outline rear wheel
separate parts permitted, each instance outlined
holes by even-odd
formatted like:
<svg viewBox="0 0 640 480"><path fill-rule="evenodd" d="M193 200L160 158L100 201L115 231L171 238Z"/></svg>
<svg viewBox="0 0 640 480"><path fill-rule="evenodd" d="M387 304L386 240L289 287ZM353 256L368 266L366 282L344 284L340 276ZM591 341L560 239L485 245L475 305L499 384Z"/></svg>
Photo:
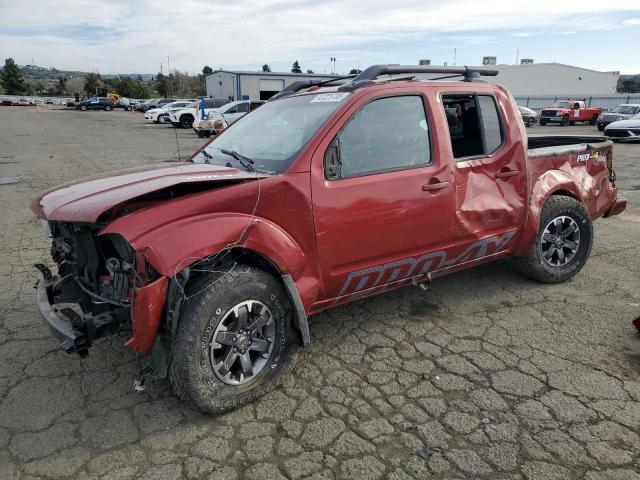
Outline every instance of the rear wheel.
<svg viewBox="0 0 640 480"><path fill-rule="evenodd" d="M561 122L561 126L565 126L569 125L569 116L565 115L564 115Z"/></svg>
<svg viewBox="0 0 640 480"><path fill-rule="evenodd" d="M250 267L237 266L215 274L208 274L193 282L187 289L188 300L181 315L178 333L174 344L172 361L169 374L174 391L182 400L190 400L204 411L211 413L224 411L248 403L276 387L293 368L299 339L292 325L292 309L287 296L279 281L265 271Z"/></svg>
<svg viewBox="0 0 640 480"><path fill-rule="evenodd" d="M547 122L543 120L540 120L540 124L541 126L545 126Z"/></svg>
<svg viewBox="0 0 640 480"><path fill-rule="evenodd" d="M82 105L81 107L80 105L80 109L81 111L85 111L87 110L87 106L86 105Z"/></svg>
<svg viewBox="0 0 640 480"><path fill-rule="evenodd" d="M597 127L598 131L604 131L605 127L604 125L598 125Z"/></svg>
<svg viewBox="0 0 640 480"><path fill-rule="evenodd" d="M112 110L112 106L108 105L106 105L104 109L106 110L104 111L110 111Z"/></svg>
<svg viewBox="0 0 640 480"><path fill-rule="evenodd" d="M596 116L595 114L589 122L590 125L596 125L598 117L597 115Z"/></svg>
<svg viewBox="0 0 640 480"><path fill-rule="evenodd" d="M524 256L515 258L515 264L522 273L529 277L544 283L558 283L570 279L580 271L585 264L590 254L593 238L593 230L592 221L589 214L581 203L576 199L565 196L551 196L542 208L539 230L533 245L528 253Z"/></svg>
<svg viewBox="0 0 640 480"><path fill-rule="evenodd" d="M186 114L188 115L182 115L179 120L180 122L181 127L185 128L189 128L193 125L194 117L191 115Z"/></svg>

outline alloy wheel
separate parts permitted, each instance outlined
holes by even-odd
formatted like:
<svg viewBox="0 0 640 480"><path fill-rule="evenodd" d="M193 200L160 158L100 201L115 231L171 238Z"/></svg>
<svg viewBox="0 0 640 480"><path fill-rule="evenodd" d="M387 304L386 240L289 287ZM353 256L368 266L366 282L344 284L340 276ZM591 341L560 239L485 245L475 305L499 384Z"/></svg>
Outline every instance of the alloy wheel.
<svg viewBox="0 0 640 480"><path fill-rule="evenodd" d="M248 300L238 304L228 311L218 325L211 339L210 346L210 360L212 368L217 377L223 382L230 385L238 385L250 382L265 368L274 346L276 330L275 320L269 308L264 304L256 300Z"/></svg>
<svg viewBox="0 0 640 480"><path fill-rule="evenodd" d="M580 230L578 225L573 218L566 216L560 216L550 221L543 232L540 243L544 260L550 265L555 267L567 265L575 256L578 251L580 242Z"/></svg>

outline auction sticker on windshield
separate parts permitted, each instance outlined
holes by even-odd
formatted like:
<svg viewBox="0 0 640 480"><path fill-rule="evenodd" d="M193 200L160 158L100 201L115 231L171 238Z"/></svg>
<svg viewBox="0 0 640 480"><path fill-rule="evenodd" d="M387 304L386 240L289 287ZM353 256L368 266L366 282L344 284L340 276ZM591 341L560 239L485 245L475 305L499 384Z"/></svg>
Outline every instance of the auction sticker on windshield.
<svg viewBox="0 0 640 480"><path fill-rule="evenodd" d="M333 93L327 93L316 95L311 101L311 103L320 102L338 102L342 100L350 94L347 92L337 92Z"/></svg>

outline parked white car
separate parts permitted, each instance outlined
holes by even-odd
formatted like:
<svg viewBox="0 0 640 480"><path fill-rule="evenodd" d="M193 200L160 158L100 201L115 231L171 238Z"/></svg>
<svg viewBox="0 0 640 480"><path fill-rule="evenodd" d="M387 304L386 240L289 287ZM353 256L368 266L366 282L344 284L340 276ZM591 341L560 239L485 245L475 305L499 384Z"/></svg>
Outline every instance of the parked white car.
<svg viewBox="0 0 640 480"><path fill-rule="evenodd" d="M191 107L175 110L169 113L169 120L176 128L191 128L194 121L198 116L197 105L199 108L201 100L197 100ZM205 99L205 113L219 107L225 105L225 100Z"/></svg>
<svg viewBox="0 0 640 480"><path fill-rule="evenodd" d="M146 111L144 115L145 120L155 123L166 123L162 120L169 117L168 116L170 112L176 110L193 107L195 106L195 102L188 100L181 100L170 103L158 108L154 108Z"/></svg>
<svg viewBox="0 0 640 480"><path fill-rule="evenodd" d="M204 118L195 118L193 122L192 127L199 137L207 137L212 134L216 134L249 112L264 104L264 101L257 101L243 100L229 103L221 107L210 110L205 110Z"/></svg>

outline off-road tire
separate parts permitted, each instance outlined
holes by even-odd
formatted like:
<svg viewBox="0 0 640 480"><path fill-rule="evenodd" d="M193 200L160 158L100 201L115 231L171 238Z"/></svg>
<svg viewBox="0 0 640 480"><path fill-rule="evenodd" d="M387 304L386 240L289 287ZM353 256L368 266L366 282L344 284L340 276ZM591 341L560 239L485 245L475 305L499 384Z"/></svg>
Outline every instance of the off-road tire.
<svg viewBox="0 0 640 480"><path fill-rule="evenodd" d="M569 196L554 195L549 198L542 209L539 229L532 247L526 255L519 257L514 257L514 262L519 271L528 277L543 283L558 283L566 281L576 275L582 268L589 257L593 241L593 226L591 218L584 206L577 200ZM580 240L575 256L566 265L556 266L550 265L543 257L541 238L547 225L556 218L561 216L568 217L575 221L579 228Z"/></svg>
<svg viewBox="0 0 640 480"><path fill-rule="evenodd" d="M205 275L189 284L186 291L188 299L182 311L177 335L174 342L169 377L174 393L184 401L191 401L204 412L217 413L236 408L254 400L277 387L294 367L300 338L293 327L293 310L287 295L279 281L267 272L256 268L237 265L220 273ZM209 343L218 325L233 307L246 300L257 300L269 308L275 320L275 342L267 363L248 384L230 385L222 381L213 370L210 359Z"/></svg>

